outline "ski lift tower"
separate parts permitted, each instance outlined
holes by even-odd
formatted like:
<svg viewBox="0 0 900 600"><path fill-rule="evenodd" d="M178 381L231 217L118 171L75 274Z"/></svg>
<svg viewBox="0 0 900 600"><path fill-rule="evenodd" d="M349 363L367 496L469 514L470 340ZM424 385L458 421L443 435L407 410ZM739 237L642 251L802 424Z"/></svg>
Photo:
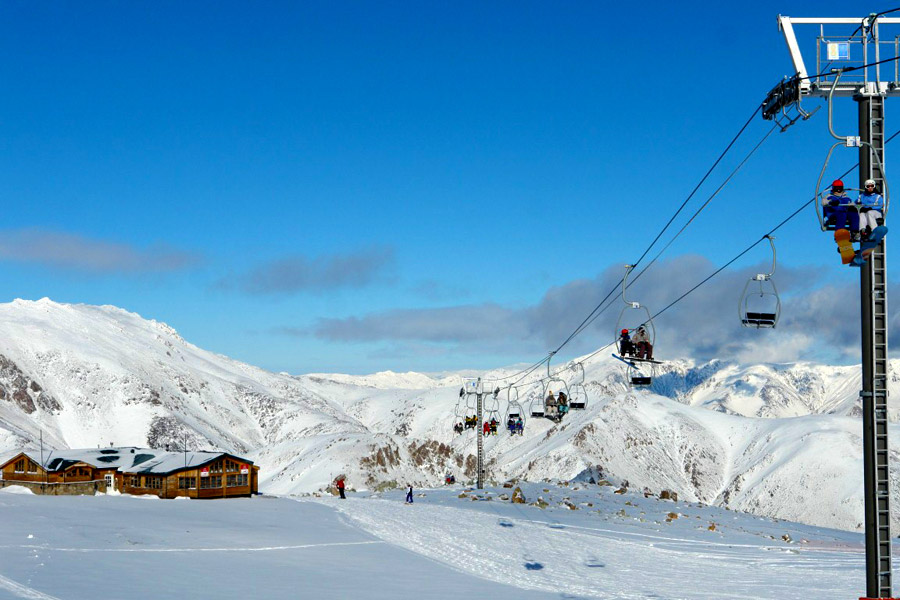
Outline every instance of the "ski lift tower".
<svg viewBox="0 0 900 600"><path fill-rule="evenodd" d="M829 130L841 146L858 149L860 183L872 178L885 197L884 217L887 218L889 198L884 169L884 102L887 96L900 96L900 73L897 59L900 54L900 35L889 38L882 34L891 26L900 25L900 19L873 14L862 18L797 18L778 16L778 23L789 49L796 73L773 89L763 104L763 117L781 122L788 119L787 127L801 117L808 118L809 114L801 106L802 99L810 96L828 99ZM888 341L887 336L887 289L885 259L885 243L883 239L860 271L862 376L863 434L866 560L866 589L868 598L890 598L892 594L889 465L887 404ZM833 100L837 97L849 97L856 101L858 109L858 136L837 136L832 125ZM816 66L813 76L808 74L794 29L795 25L819 25L816 40ZM791 120L786 111L794 104L799 115Z"/></svg>
<svg viewBox="0 0 900 600"><path fill-rule="evenodd" d="M484 477L483 418L483 402L485 393L484 389L485 383L479 376L478 378L465 378L462 393L466 396L475 395L477 403L476 406L477 423L476 428L477 452L477 489L483 489ZM496 400L499 393L499 386L491 392Z"/></svg>

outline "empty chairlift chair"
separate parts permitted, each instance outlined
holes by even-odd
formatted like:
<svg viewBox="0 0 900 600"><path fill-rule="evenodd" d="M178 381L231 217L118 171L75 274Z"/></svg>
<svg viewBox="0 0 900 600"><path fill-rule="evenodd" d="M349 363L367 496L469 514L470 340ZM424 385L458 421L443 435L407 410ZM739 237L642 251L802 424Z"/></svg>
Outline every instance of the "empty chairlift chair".
<svg viewBox="0 0 900 600"><path fill-rule="evenodd" d="M545 407L543 393L543 387L540 390L532 393L530 404L529 406L530 410L530 416L534 418L543 418L545 415Z"/></svg>
<svg viewBox="0 0 900 600"><path fill-rule="evenodd" d="M739 313L742 326L754 328L775 328L780 317L781 307L781 301L776 287L772 278L776 269L776 253L772 236L766 236L770 243L772 250L772 268L770 273L758 274L748 280L741 295L739 302Z"/></svg>
<svg viewBox="0 0 900 600"><path fill-rule="evenodd" d="M571 395L569 401L570 408L574 410L585 410L588 401L586 389L584 385L585 375L583 364L577 362L573 364L573 369L581 372L581 379L572 383L570 387Z"/></svg>

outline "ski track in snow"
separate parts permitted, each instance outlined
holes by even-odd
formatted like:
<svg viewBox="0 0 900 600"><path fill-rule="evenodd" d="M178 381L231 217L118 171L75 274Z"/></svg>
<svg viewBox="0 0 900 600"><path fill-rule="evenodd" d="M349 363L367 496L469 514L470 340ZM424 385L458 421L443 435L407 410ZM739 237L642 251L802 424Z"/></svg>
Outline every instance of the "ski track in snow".
<svg viewBox="0 0 900 600"><path fill-rule="evenodd" d="M43 593L18 583L1 575L0 576L0 590L5 590L15 594L16 597L31 600L60 600L58 597L49 595Z"/></svg>
<svg viewBox="0 0 900 600"><path fill-rule="evenodd" d="M840 598L858 576L859 553L814 548L811 556L806 551L770 545L732 544L663 535L659 536L535 520L520 505L491 506L484 511L416 503L405 507L386 499L369 499L363 502L321 502L337 509L368 532L385 541L482 578L523 588L583 597L645 598L662 595L668 599L751 598L746 590L769 588L780 598ZM824 581L822 577L823 567L833 573ZM647 563L654 565L652 574L645 571ZM728 581L723 586L722 573L728 573Z"/></svg>
<svg viewBox="0 0 900 600"><path fill-rule="evenodd" d="M143 553L193 552L260 552L341 546L353 546L379 544L386 543L380 539L375 541L353 542L341 542L295 545L260 547L178 548L77 548L51 547L43 545L8 545L0 547L6 549L13 548L22 549L51 550L61 552L96 553L132 553L136 552Z"/></svg>

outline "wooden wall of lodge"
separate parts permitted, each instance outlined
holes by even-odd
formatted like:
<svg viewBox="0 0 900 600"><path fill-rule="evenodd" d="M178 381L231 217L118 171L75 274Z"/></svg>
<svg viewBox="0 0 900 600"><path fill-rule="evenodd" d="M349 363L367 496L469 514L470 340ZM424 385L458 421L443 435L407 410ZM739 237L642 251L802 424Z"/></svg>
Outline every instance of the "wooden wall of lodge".
<svg viewBox="0 0 900 600"><path fill-rule="evenodd" d="M201 483L200 468L189 469L171 473L167 475L159 474L132 474L118 472L112 469L96 469L84 463L77 463L64 471L46 474L39 465L32 463L38 472L30 472L26 466L26 472L15 472L15 461L11 461L2 470L2 479L6 481L19 481L41 483L68 483L104 480L107 474L114 474L117 491L134 495L155 494L162 498L172 498L183 496L199 499L249 496L258 492L258 466L249 464L248 485L227 487L227 475L240 475L240 471L225 471L210 473L211 477L219 476L222 480L222 486L213 488L200 488ZM194 477L196 487L193 489L179 489L179 481L180 477ZM157 477L161 479L161 488L146 487L148 477ZM134 476L140 477L141 486L132 486L131 481ZM216 463L210 463L201 467L206 468ZM87 470L90 474L83 474L83 470Z"/></svg>

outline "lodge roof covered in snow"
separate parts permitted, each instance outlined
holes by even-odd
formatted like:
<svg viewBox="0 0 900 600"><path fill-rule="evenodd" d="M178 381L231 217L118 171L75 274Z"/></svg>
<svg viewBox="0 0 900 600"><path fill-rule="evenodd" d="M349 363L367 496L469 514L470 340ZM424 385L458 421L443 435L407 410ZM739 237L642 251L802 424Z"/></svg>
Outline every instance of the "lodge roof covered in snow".
<svg viewBox="0 0 900 600"><path fill-rule="evenodd" d="M185 469L194 468L224 456L228 456L245 463L252 464L249 460L223 452L172 452L134 447L53 450L45 451L42 458L40 450L26 450L21 452L36 463L43 466L49 472L62 471L77 463L85 463L99 469L114 468L121 472L148 474L164 474Z"/></svg>

